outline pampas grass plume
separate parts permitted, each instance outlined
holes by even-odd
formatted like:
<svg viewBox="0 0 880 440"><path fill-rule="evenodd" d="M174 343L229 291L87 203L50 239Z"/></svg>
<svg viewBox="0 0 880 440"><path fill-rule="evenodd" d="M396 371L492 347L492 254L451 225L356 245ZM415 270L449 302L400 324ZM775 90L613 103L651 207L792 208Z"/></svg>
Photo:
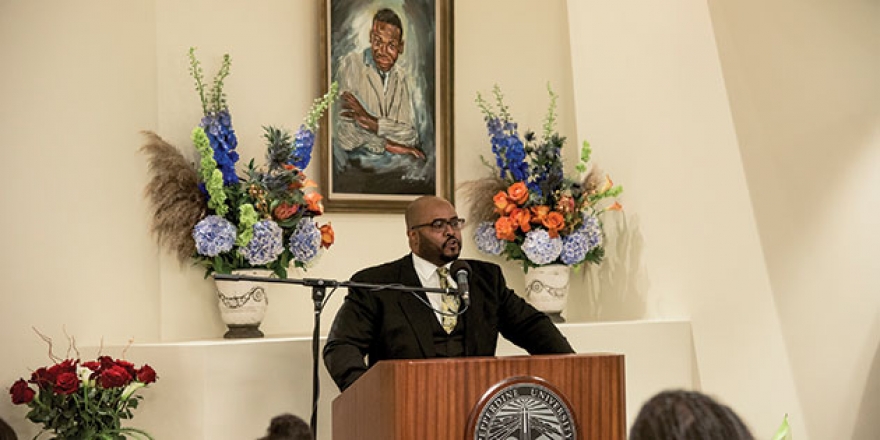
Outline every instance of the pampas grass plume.
<svg viewBox="0 0 880 440"><path fill-rule="evenodd" d="M143 131L147 141L139 150L148 156L149 181L145 188L144 194L149 203L152 214L151 231L156 237L158 244L175 255L182 265L194 255L195 243L192 234L193 228L205 214L206 206L206 197L199 188L199 174L195 167L173 146L151 131Z"/></svg>

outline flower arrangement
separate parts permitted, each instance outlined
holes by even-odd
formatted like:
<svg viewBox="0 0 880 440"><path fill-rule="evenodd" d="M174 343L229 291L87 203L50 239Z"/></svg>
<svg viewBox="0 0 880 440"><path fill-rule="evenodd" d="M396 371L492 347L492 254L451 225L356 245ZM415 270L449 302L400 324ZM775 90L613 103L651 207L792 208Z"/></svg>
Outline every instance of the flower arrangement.
<svg viewBox="0 0 880 440"><path fill-rule="evenodd" d="M9 390L14 405L25 405L30 408L26 419L43 426L41 433L52 432L57 440L104 439L118 440L127 437L153 439L146 431L130 427L122 427L121 421L133 418L132 410L136 409L143 397L134 393L157 380L156 370L146 364L140 367L123 359L114 359L109 356L98 356L96 360L82 362L78 359L60 359L52 354L50 344L50 356L55 364L48 367L41 367L32 372L30 380L19 378Z"/></svg>
<svg viewBox="0 0 880 440"><path fill-rule="evenodd" d="M557 96L548 85L550 104L543 126L543 136L539 138L529 130L521 137L504 101L500 87L496 85L493 90L495 106L488 102L478 92L476 101L485 117L495 162L491 163L484 162L493 172L486 178L464 183L465 194L471 203L471 217L476 219L475 241L479 250L492 255L503 255L509 260L521 261L524 269L552 264L577 266L585 262L600 263L604 255L604 233L600 216L607 211L621 209L621 204L609 202L622 192L622 187L614 185L607 175L603 177L596 167L588 167L592 150L587 142L583 143L577 170L585 178L575 179L565 175L562 160L562 148L566 139L555 132Z"/></svg>
<svg viewBox="0 0 880 440"><path fill-rule="evenodd" d="M239 158L236 148L238 144L223 87L230 70L231 60L227 54L209 89L205 84L201 67L192 47L189 52L190 70L200 97L204 116L199 125L193 129L191 139L199 155L198 167L193 166L174 148L152 133L146 133L149 141L142 149L151 156L150 169L153 175L146 190L153 207L153 230L160 242L176 252L182 262L192 257L206 268L206 277L214 272L229 273L234 269L263 268L273 271L276 276L286 278L289 266L308 267L316 262L318 256L334 242L334 231L329 223L319 226L313 218L323 214L322 196L315 190L316 184L302 172L309 165L319 119L338 94L335 82L328 93L315 101L304 122L293 136L286 130L270 126L264 127L264 138L267 144L266 165L257 167L252 159L240 177L235 168Z"/></svg>

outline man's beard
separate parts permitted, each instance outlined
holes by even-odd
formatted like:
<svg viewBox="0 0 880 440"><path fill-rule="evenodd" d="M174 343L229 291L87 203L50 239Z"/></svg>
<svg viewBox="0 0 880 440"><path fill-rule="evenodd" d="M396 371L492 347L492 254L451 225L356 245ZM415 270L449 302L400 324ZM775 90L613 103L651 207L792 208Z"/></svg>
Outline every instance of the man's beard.
<svg viewBox="0 0 880 440"><path fill-rule="evenodd" d="M461 250L461 241L454 237L451 237L445 241L441 249L440 257L443 261L447 262L451 262L457 260L460 254ZM447 254L446 250L450 247L451 244L454 249L456 249ZM455 244L452 244L453 240Z"/></svg>

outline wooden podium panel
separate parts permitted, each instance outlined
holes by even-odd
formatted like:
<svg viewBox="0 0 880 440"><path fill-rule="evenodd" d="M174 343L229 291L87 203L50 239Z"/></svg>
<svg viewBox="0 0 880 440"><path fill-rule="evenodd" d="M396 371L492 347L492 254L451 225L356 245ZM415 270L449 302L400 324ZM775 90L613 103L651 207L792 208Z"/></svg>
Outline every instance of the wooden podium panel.
<svg viewBox="0 0 880 440"><path fill-rule="evenodd" d="M531 377L542 379L560 394L570 407L578 439L603 440L625 440L625 405L624 356L617 354L574 354L506 357L487 357L384 361L378 363L333 401L333 440L443 440L476 438L468 425L496 388L512 378Z"/></svg>

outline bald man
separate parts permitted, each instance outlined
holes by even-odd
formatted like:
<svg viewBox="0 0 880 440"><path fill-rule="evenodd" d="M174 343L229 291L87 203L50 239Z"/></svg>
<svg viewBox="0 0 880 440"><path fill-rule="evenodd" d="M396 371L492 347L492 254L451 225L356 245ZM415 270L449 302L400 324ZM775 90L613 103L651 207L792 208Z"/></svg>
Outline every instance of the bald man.
<svg viewBox="0 0 880 440"><path fill-rule="evenodd" d="M531 354L574 353L572 347L547 316L527 303L507 287L501 271L497 265L476 260L465 260L470 266L470 305L465 311L460 303L450 306L442 293L429 293L351 288L333 323L323 352L325 365L340 390L346 389L378 361L389 359L413 359L494 355L499 334ZM425 196L413 201L405 211L406 233L411 253L397 260L363 270L353 276L351 281L372 284L396 284L427 287L456 287L452 277L440 274L459 258L461 247L461 231L464 221L449 202L439 197Z"/></svg>

